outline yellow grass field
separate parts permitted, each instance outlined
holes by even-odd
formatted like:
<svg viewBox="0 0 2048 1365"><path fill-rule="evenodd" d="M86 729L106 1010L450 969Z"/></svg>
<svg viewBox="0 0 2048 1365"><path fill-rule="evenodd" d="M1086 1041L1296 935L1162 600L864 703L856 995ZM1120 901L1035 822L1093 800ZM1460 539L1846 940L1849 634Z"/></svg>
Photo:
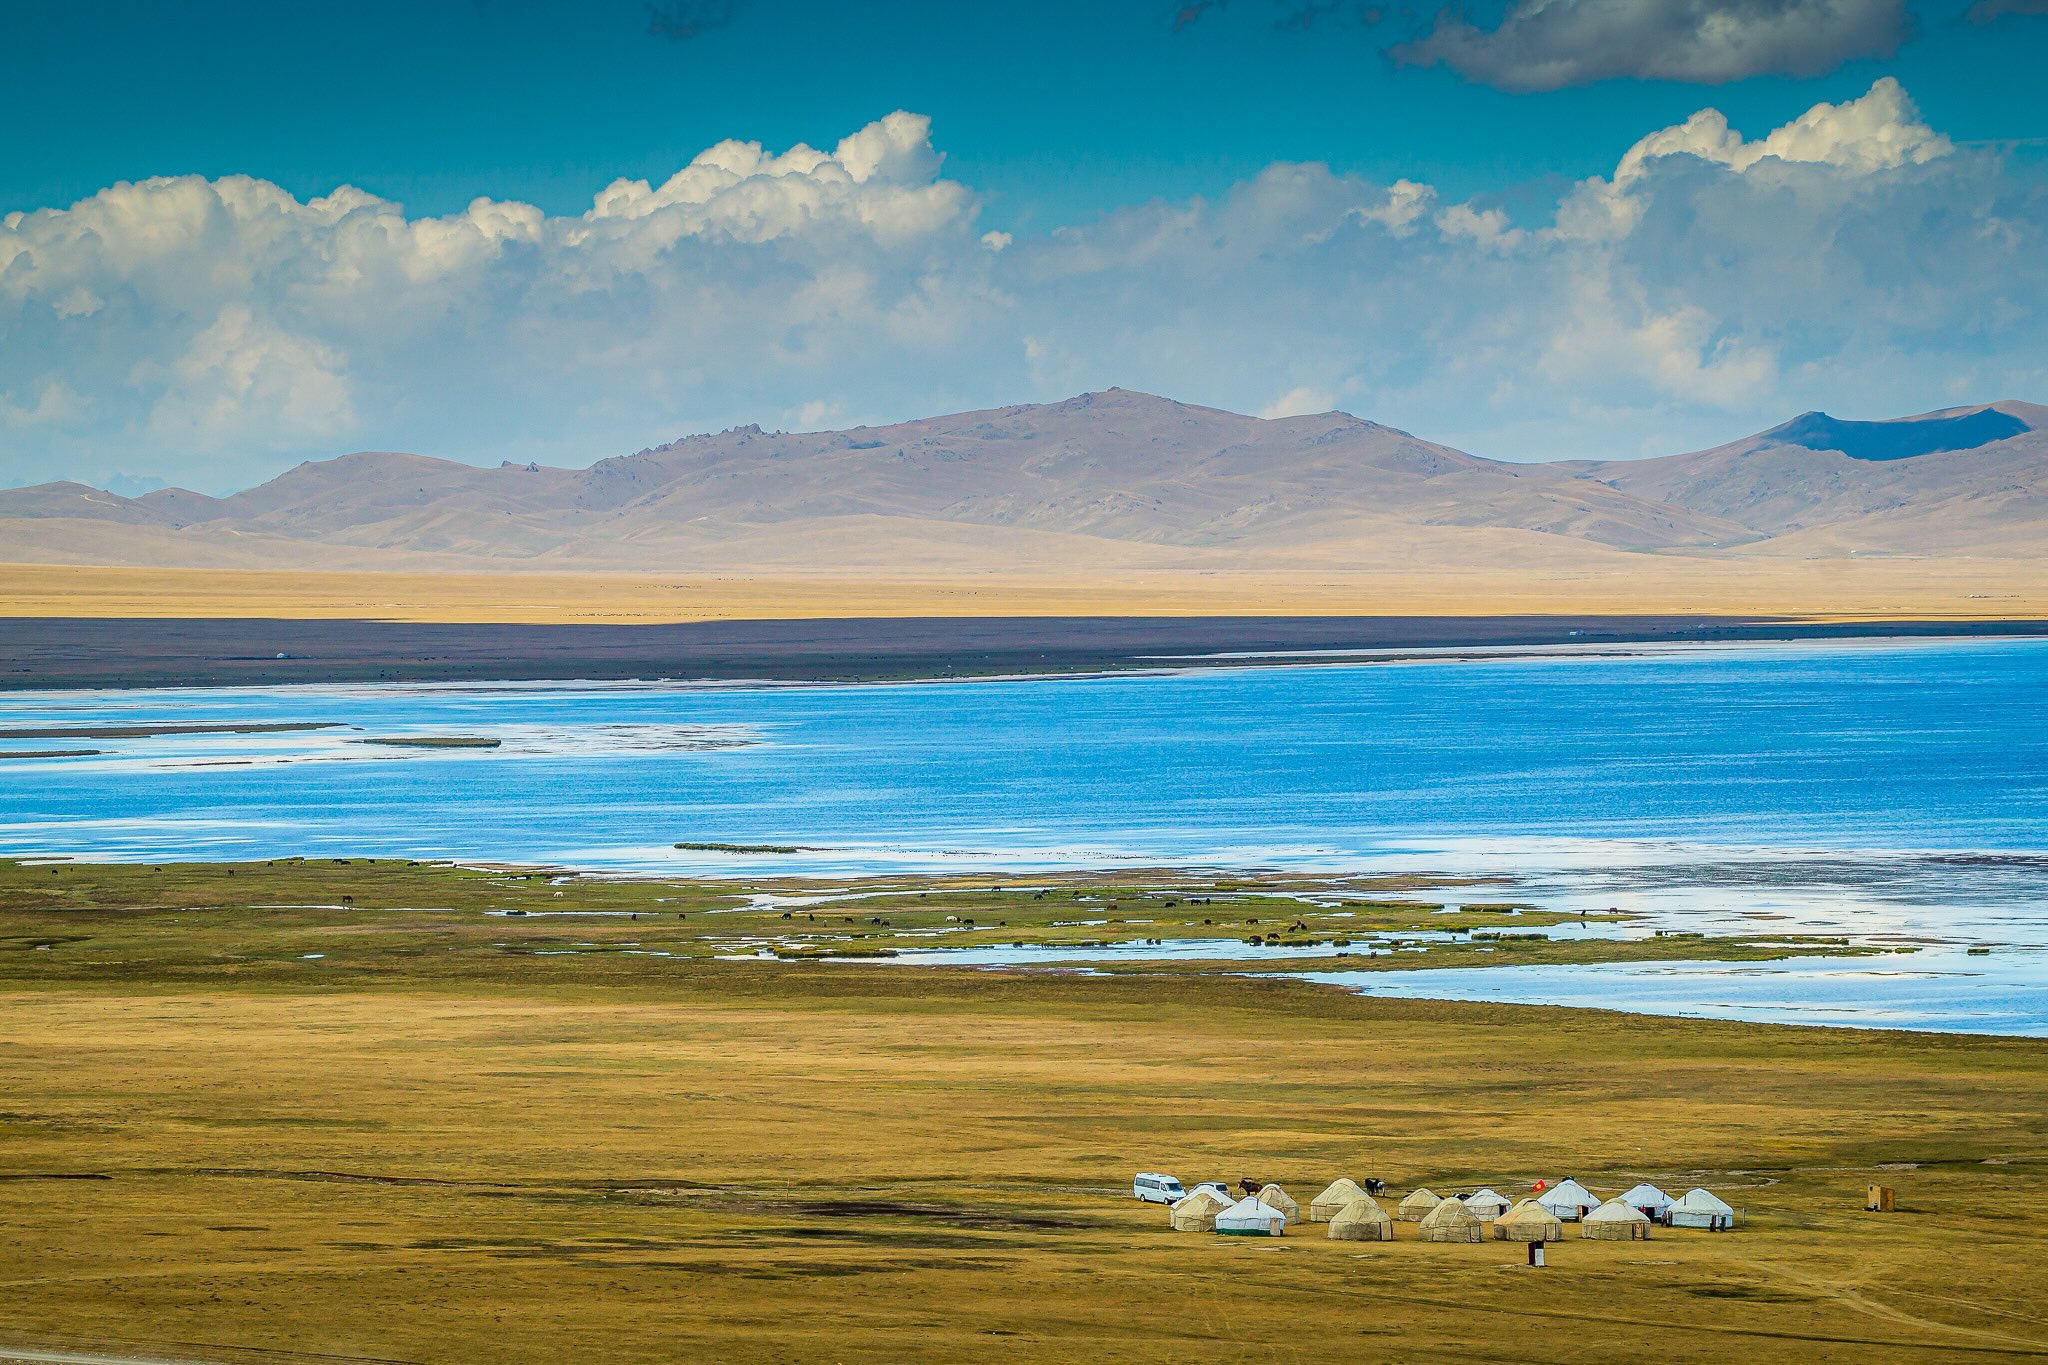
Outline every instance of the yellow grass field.
<svg viewBox="0 0 2048 1365"><path fill-rule="evenodd" d="M1722 1024L1552 1009L1380 1001L1292 982L1203 975L981 972L876 963L634 956L611 948L730 933L716 888L572 887L566 904L674 893L641 921L485 918L480 907L522 896L561 906L546 882L395 867L284 865L240 869L10 869L0 881L0 1346L196 1361L538 1362L1052 1360L1935 1361L2048 1358L2048 1272L2036 1216L2048 1196L2048 1042ZM1278 1180L1305 1204L1336 1175L1513 1194L1568 1173L1609 1195L1640 1181L1714 1188L1747 1216L1731 1234L1662 1230L1648 1243L1562 1241L1535 1271L1515 1244L1335 1243L1305 1222L1277 1242L1175 1233L1128 1189L1140 1168L1201 1178ZM1872 1181L1899 1189L1898 1213L1861 1211ZM323 877L361 906L311 905ZM926 912L935 919L976 894L955 888ZM589 936L607 951L536 956Z"/></svg>
<svg viewBox="0 0 2048 1365"><path fill-rule="evenodd" d="M0 564L0 616L337 618L414 621L620 624L815 617L1221 615L1763 614L1828 619L2032 619L2048 615L2048 566L2034 560L1945 558L1723 559L1606 553L1554 564L1390 569L1216 567L1211 570L1084 569L1065 573L959 573L922 577L881 573L689 574L294 571L242 569L172 569L31 564Z"/></svg>

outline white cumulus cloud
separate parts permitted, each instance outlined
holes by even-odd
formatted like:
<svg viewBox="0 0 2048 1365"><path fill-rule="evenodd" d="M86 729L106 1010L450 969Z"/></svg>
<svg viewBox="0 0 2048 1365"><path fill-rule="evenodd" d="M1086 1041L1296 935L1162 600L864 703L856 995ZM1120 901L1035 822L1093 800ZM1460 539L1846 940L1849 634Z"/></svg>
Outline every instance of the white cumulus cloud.
<svg viewBox="0 0 2048 1365"><path fill-rule="evenodd" d="M99 468L118 449L125 468L215 490L250 483L296 460L365 447L576 465L686 433L744 423L848 425L1068 395L1117 384L1253 412L1304 413L1346 404L1371 417L1489 454L1529 457L1649 452L1710 444L1814 406L1874 415L1947 405L1962 395L2048 397L2048 181L2039 162L1950 142L1889 78L1858 99L1819 104L1778 128L1738 130L1713 109L1641 136L1607 173L1537 200L1529 192L1460 200L1418 180L1381 181L1312 164L1277 163L1215 198L1148 201L1044 232L986 230L975 190L949 178L923 118L896 113L822 151L722 141L661 182L615 181L575 216L484 198L455 214L422 217L355 187L304 201L261 179L179 177L117 185L75 205L0 219L0 483L27 483Z"/></svg>

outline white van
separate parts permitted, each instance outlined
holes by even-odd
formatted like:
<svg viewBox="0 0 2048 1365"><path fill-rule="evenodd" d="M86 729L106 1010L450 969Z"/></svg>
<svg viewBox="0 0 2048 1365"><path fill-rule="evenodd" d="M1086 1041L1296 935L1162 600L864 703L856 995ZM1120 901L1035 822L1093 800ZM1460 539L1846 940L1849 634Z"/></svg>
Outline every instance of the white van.
<svg viewBox="0 0 2048 1365"><path fill-rule="evenodd" d="M1157 1173L1138 1173L1133 1181L1133 1195L1137 1200L1170 1205L1186 1197L1186 1192L1178 1179L1169 1175Z"/></svg>

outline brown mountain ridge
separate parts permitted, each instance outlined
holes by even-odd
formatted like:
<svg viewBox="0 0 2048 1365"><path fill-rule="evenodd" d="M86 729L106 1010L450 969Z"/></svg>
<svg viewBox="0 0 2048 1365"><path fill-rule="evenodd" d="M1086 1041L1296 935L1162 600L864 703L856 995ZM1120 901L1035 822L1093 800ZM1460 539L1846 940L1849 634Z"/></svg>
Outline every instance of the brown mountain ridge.
<svg viewBox="0 0 2048 1365"><path fill-rule="evenodd" d="M1416 564L1471 556L1553 563L1581 552L1825 558L1854 555L2039 556L2048 538L2048 408L2009 401L1882 422L1845 421L1816 412L1717 448L1649 460L1516 463L1485 459L1341 412L1267 420L1114 388L1073 398L829 433L770 433L753 426L684 439L575 470L526 464L484 468L413 454L366 452L303 464L261 485L222 499L174 488L129 498L67 482L0 492L0 558L21 562L140 565L661 570L829 570L845 566L1045 568Z"/></svg>

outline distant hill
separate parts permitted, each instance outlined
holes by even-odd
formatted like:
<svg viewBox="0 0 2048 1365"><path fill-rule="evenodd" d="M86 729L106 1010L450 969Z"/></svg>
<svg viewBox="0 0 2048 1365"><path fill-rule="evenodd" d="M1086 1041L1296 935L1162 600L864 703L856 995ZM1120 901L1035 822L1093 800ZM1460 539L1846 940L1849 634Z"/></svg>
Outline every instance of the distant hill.
<svg viewBox="0 0 2048 1365"><path fill-rule="evenodd" d="M1628 494L1746 527L1755 549L1767 553L1957 553L2041 555L2048 552L2048 407L2007 401L1883 422L1849 422L1812 412L1754 436L1709 450L1671 457L1580 466L1586 476Z"/></svg>
<svg viewBox="0 0 2048 1365"><path fill-rule="evenodd" d="M1519 464L1483 459L1339 411L1270 421L1117 389L1067 399L838 432L772 433L751 427L692 437L576 470L522 464L483 468L413 454L366 452L306 464L229 498L163 488L132 499L66 482L0 493L0 559L76 563L351 567L526 566L558 568L731 570L949 566L1000 569L1237 565L1358 567L1470 556L1557 561L1580 551L1798 555L1953 553L2038 556L2048 544L2048 408L2007 402L1885 422L1844 421L1816 412L1712 450L1648 460Z"/></svg>

